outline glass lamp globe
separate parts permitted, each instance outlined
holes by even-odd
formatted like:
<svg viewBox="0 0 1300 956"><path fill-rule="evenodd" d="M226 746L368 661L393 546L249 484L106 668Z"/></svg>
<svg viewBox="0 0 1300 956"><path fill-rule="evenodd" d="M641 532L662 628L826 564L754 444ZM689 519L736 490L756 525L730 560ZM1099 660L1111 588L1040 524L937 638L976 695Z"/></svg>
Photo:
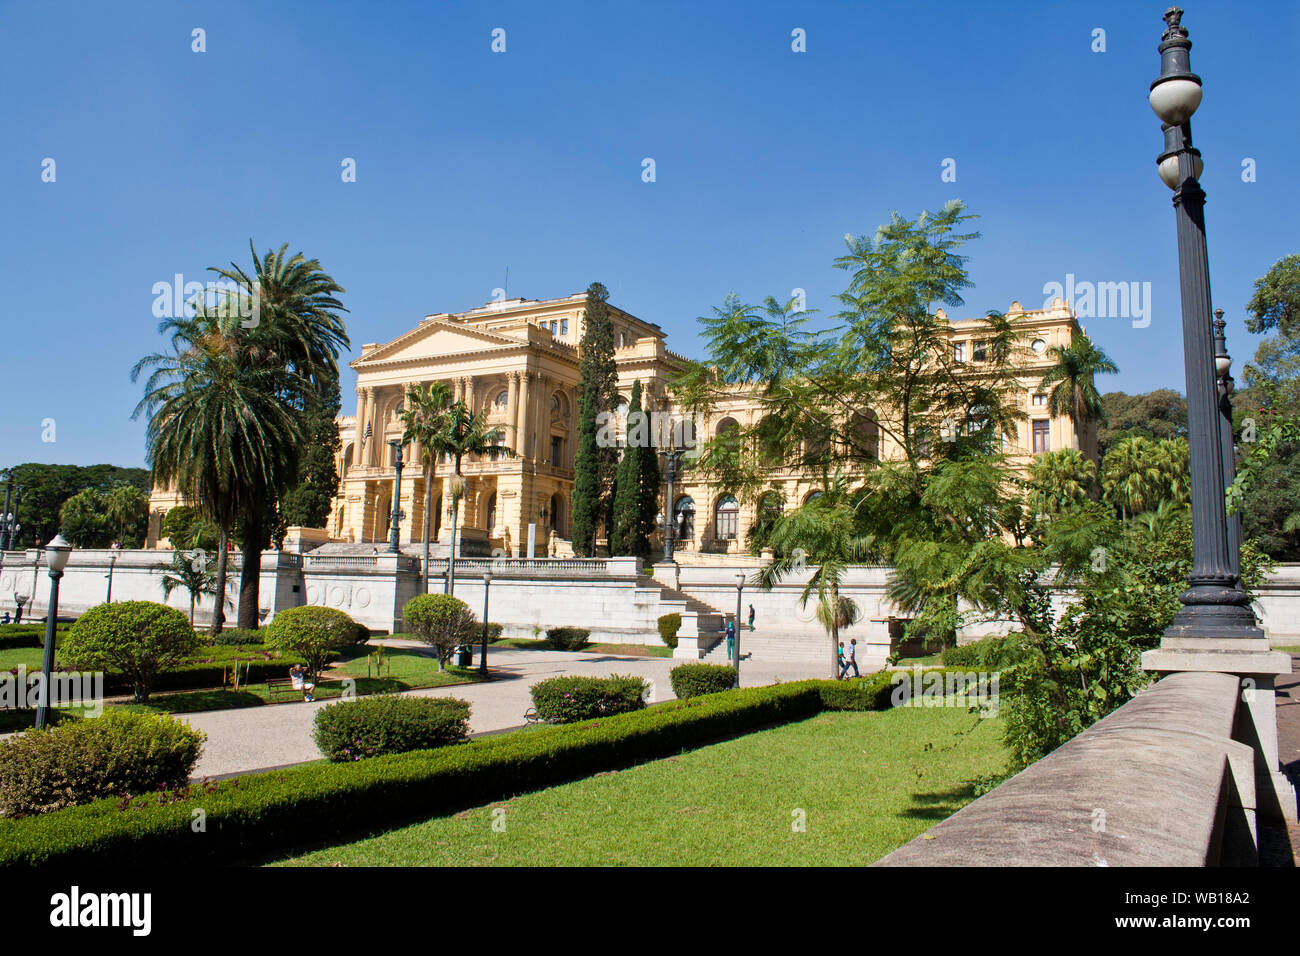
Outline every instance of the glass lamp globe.
<svg viewBox="0 0 1300 956"><path fill-rule="evenodd" d="M1158 172L1161 179L1170 189L1177 189L1180 184L1179 178L1178 157L1175 153L1160 160L1158 166ZM1203 172L1204 166L1203 158L1197 154L1192 155L1193 176L1199 180Z"/></svg>
<svg viewBox="0 0 1300 956"><path fill-rule="evenodd" d="M1231 358L1227 355L1219 355L1215 360L1217 377L1222 378L1227 376L1231 368Z"/></svg>
<svg viewBox="0 0 1300 956"><path fill-rule="evenodd" d="M1198 81L1190 78L1180 77L1159 81L1149 92L1149 102L1153 110L1163 123L1170 125L1181 125L1189 120L1201 103L1202 95L1202 87Z"/></svg>
<svg viewBox="0 0 1300 956"><path fill-rule="evenodd" d="M47 566L51 571L62 572L68 563L72 545L59 533L55 538L48 542L44 549Z"/></svg>

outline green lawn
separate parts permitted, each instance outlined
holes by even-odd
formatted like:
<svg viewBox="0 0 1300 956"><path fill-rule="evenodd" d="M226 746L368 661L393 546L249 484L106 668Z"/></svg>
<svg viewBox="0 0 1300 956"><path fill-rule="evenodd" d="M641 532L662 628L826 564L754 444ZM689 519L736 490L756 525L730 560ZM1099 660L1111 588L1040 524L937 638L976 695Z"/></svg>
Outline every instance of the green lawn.
<svg viewBox="0 0 1300 956"><path fill-rule="evenodd" d="M861 865L879 858L971 801L974 779L1004 769L1000 719L979 720L962 708L900 708L884 712L828 713L618 772L608 773L283 860L273 865L440 865L560 866L575 865ZM504 832L493 831L493 819L504 820ZM804 833L793 828L801 818L807 821Z"/></svg>
<svg viewBox="0 0 1300 956"><path fill-rule="evenodd" d="M667 658L672 658L673 649L662 645L621 644L617 643L593 643L583 648L581 652L614 655ZM500 638L490 644L490 647L504 647L514 649L543 650L564 650L552 646L546 639L522 638Z"/></svg>

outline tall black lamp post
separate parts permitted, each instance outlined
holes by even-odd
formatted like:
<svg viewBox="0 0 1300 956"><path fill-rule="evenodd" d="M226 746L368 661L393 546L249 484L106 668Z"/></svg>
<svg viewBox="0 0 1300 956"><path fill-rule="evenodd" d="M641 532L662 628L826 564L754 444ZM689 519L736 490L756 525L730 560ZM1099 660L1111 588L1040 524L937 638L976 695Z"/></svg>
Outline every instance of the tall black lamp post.
<svg viewBox="0 0 1300 956"><path fill-rule="evenodd" d="M1216 309L1215 313L1214 332L1215 363L1217 376L1220 417L1220 445L1225 487L1231 486L1235 478L1235 449L1231 398L1235 390L1235 383L1231 375L1231 358L1226 349L1225 323L1222 309ZM1230 569L1234 577L1240 582L1240 552L1242 536L1241 514L1239 509L1228 517L1228 540Z"/></svg>
<svg viewBox="0 0 1300 956"><path fill-rule="evenodd" d="M741 655L740 647L741 637L741 618L742 596L745 583L745 574L741 571L737 576L737 601L734 625L734 637L732 650L733 656L731 663L736 673L735 681L733 686L738 688L740 684L739 679L739 670Z"/></svg>
<svg viewBox="0 0 1300 956"><path fill-rule="evenodd" d="M681 458L686 449L678 449L674 448L665 452L667 477L666 491L664 529L664 563L670 563L674 562L674 543L676 516L674 509L674 487Z"/></svg>
<svg viewBox="0 0 1300 956"><path fill-rule="evenodd" d="M484 571L483 579L484 585L484 601L482 635L481 650L479 672L483 677L487 677L487 660L489 599L490 586L492 578L491 569Z"/></svg>
<svg viewBox="0 0 1300 956"><path fill-rule="evenodd" d="M11 506L15 509L18 503L13 493L15 489L10 477L6 482L4 508L0 515L0 561L3 560L2 553L13 548L20 526L17 521L17 517ZM22 490L20 486L17 490L16 498L21 500Z"/></svg>
<svg viewBox="0 0 1300 956"><path fill-rule="evenodd" d="M1198 180L1203 167L1200 153L1192 145L1190 120L1202 99L1201 79L1190 71L1188 32L1181 24L1182 10L1171 6L1163 16L1167 26L1158 49L1161 56L1161 74L1150 86L1149 102L1164 126L1165 150L1157 159L1160 178L1174 191L1188 415L1193 536L1193 558L1188 590L1179 597L1183 606L1164 635L1169 638L1230 638L1259 639L1263 637L1231 562L1224 482L1232 466L1224 461L1220 424L1221 414L1211 319L1211 295L1204 221L1205 194Z"/></svg>
<svg viewBox="0 0 1300 956"><path fill-rule="evenodd" d="M46 631L42 662L42 685L35 726L39 730L47 726L52 694L52 672L55 655L56 632L58 605L59 582L70 557L71 546L60 533L45 546L46 563L51 581L49 604L46 617Z"/></svg>
<svg viewBox="0 0 1300 956"><path fill-rule="evenodd" d="M395 449L395 466L396 476L392 510L388 553L400 553L399 541L401 510L400 506L401 480L404 462L403 463L402 444L400 439L392 439L387 443Z"/></svg>

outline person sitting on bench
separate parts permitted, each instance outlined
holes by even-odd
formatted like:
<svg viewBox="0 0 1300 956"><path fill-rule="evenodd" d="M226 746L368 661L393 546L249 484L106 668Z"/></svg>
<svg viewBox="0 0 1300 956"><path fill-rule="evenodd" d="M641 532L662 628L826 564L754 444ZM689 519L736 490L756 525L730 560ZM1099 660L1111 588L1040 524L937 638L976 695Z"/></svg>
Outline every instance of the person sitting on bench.
<svg viewBox="0 0 1300 956"><path fill-rule="evenodd" d="M296 664L289 669L289 676L293 689L302 691L304 695L304 701L310 702L314 700L313 693L315 685L308 680L308 671L302 664Z"/></svg>

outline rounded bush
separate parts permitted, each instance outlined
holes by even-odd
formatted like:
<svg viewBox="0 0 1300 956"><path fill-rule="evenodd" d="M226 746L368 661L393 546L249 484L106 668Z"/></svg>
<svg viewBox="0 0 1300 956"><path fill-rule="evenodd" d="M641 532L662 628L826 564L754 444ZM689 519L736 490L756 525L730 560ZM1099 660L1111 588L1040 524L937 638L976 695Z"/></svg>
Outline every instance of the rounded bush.
<svg viewBox="0 0 1300 956"><path fill-rule="evenodd" d="M665 644L671 648L676 648L678 644L677 635L682 623L681 613L671 613L659 617L657 621L658 633Z"/></svg>
<svg viewBox="0 0 1300 956"><path fill-rule="evenodd" d="M737 671L733 666L702 663L686 663L673 668L670 672L670 682L674 695L680 699L685 699L732 689L736 684Z"/></svg>
<svg viewBox="0 0 1300 956"><path fill-rule="evenodd" d="M321 709L315 716L313 738L323 755L333 762L355 761L374 756L441 747L465 740L468 734L469 703L461 699L446 697L407 697L392 695L383 695L329 705Z"/></svg>
<svg viewBox="0 0 1300 956"><path fill-rule="evenodd" d="M101 798L184 786L192 773L206 735L169 715L109 710L99 718L66 722L45 730L31 730L0 742L0 808L8 817L38 813L91 802Z"/></svg>
<svg viewBox="0 0 1300 956"><path fill-rule="evenodd" d="M314 675L328 663L331 653L354 644L356 640L356 623L346 613L333 608L314 606L299 606L278 612L263 631L266 645L281 651L301 655Z"/></svg>
<svg viewBox="0 0 1300 956"><path fill-rule="evenodd" d="M407 602L403 610L406 631L412 634L421 641L434 647L437 652L440 665L444 667L458 647L473 643L481 633L475 616L466 603L451 595L439 594L418 595Z"/></svg>
<svg viewBox="0 0 1300 956"><path fill-rule="evenodd" d="M58 642L59 664L70 669L116 671L132 685L136 701L146 701L158 675L177 666L181 660L199 649L200 641L185 615L177 609L150 601L125 601L95 606L81 616Z"/></svg>
<svg viewBox="0 0 1300 956"><path fill-rule="evenodd" d="M645 698L650 686L641 678L623 675L612 675L604 678L593 677L562 676L545 680L531 686L530 691L537 717L549 722L564 723L589 719L641 709L645 706Z"/></svg>
<svg viewBox="0 0 1300 956"><path fill-rule="evenodd" d="M585 628L571 627L555 627L547 630L547 641L553 647L560 650L577 651L589 645L590 630Z"/></svg>
<svg viewBox="0 0 1300 956"><path fill-rule="evenodd" d="M223 646L261 646L265 640L265 633L261 630L253 630L234 628L225 628L211 639L212 644Z"/></svg>
<svg viewBox="0 0 1300 956"><path fill-rule="evenodd" d="M994 635L963 645L948 647L941 653L944 666L972 668L989 671L1000 670L1028 660L1034 654L1023 633L1014 632L1003 637Z"/></svg>

